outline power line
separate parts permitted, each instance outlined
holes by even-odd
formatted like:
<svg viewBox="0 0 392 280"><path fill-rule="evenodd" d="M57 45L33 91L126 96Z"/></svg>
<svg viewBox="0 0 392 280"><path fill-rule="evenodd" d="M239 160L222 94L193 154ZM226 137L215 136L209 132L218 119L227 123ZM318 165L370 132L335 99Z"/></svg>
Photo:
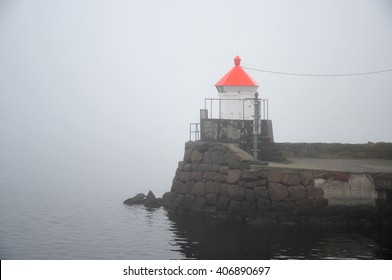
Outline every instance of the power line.
<svg viewBox="0 0 392 280"><path fill-rule="evenodd" d="M279 71L275 71L260 69L246 67L242 67L245 69L262 72L276 74L284 75L301 76L320 77L335 77L354 76L367 75L378 74L388 72L392 72L392 69L387 69L375 71L364 72L354 73L334 74L317 74L301 73L283 72Z"/></svg>

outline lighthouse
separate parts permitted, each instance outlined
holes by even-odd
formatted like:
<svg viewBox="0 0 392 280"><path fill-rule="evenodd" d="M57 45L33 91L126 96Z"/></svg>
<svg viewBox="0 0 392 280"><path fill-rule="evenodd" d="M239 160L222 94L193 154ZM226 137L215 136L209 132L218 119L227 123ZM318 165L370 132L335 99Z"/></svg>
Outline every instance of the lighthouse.
<svg viewBox="0 0 392 280"><path fill-rule="evenodd" d="M245 71L241 66L241 58L237 55L234 59L234 67L221 78L215 85L216 88L219 94L219 99L220 108L219 119L250 120L254 119L254 110L253 99L259 86Z"/></svg>
<svg viewBox="0 0 392 280"><path fill-rule="evenodd" d="M246 72L241 65L241 58L237 55L234 59L234 66L215 84L219 98L205 98L204 103L204 109L200 109L200 123L190 123L190 142L193 134L195 141L229 143L237 145L242 149L250 154L256 159L260 159L270 161L280 161L284 160L274 145L272 123L268 116L268 100L259 98L258 90L259 86Z"/></svg>

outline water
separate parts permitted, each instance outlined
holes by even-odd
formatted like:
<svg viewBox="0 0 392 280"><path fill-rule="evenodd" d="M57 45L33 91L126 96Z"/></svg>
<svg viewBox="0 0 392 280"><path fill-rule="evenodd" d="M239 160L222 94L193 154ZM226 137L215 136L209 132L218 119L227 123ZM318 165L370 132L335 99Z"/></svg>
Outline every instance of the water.
<svg viewBox="0 0 392 280"><path fill-rule="evenodd" d="M390 232L373 230L351 231L326 230L314 228L302 228L294 226L253 226L220 222L198 218L186 218L169 215L164 209L147 209L142 206L124 206L122 201L135 194L129 187L113 184L79 181L56 177L48 178L21 176L17 178L2 176L0 183L0 259L7 259L381 259L392 259L392 240Z"/></svg>

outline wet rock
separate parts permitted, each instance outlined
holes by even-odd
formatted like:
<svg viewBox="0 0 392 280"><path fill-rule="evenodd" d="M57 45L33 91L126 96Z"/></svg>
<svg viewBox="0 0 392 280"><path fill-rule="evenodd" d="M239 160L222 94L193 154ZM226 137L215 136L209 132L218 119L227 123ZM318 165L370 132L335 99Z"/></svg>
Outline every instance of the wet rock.
<svg viewBox="0 0 392 280"><path fill-rule="evenodd" d="M163 204L165 200L169 205L170 194L172 193L167 193L166 192L164 200L163 198L156 198L156 197L152 191L149 191L147 195L140 193L135 196L124 201L124 204L129 205L144 205L145 207L154 208L161 207Z"/></svg>
<svg viewBox="0 0 392 280"><path fill-rule="evenodd" d="M162 200L157 199L153 192L151 191L149 191L145 200L144 205L147 207L153 208L157 208L162 206L161 201Z"/></svg>
<svg viewBox="0 0 392 280"><path fill-rule="evenodd" d="M141 193L140 193L135 196L124 201L124 204L131 205L139 204L143 204L146 198L145 194Z"/></svg>

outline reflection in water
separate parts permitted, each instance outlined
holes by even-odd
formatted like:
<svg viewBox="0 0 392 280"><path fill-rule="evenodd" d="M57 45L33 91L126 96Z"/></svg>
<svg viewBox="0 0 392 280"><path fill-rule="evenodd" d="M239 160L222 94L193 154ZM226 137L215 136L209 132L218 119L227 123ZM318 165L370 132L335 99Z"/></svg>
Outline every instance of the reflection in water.
<svg viewBox="0 0 392 280"><path fill-rule="evenodd" d="M239 223L230 223L197 217L182 217L169 214L169 219L172 223L172 230L175 235L175 242L173 251L178 251L183 254L185 258L194 259L392 259L391 230L379 233L375 230L352 231L320 228L307 228L296 226L271 225L255 226Z"/></svg>
<svg viewBox="0 0 392 280"><path fill-rule="evenodd" d="M188 217L178 217L170 215L162 208L150 209L140 205L128 206L122 204L122 198L128 190L116 189L106 186L69 184L66 180L44 181L40 178L34 185L29 178L6 180L0 177L0 259L182 259L186 258L197 259L276 259L294 258L298 259L349 258L392 258L391 234L383 231L354 232L334 231L325 232L321 229L306 229L295 227L272 226L268 227L253 227L248 225L218 222L214 220Z"/></svg>

